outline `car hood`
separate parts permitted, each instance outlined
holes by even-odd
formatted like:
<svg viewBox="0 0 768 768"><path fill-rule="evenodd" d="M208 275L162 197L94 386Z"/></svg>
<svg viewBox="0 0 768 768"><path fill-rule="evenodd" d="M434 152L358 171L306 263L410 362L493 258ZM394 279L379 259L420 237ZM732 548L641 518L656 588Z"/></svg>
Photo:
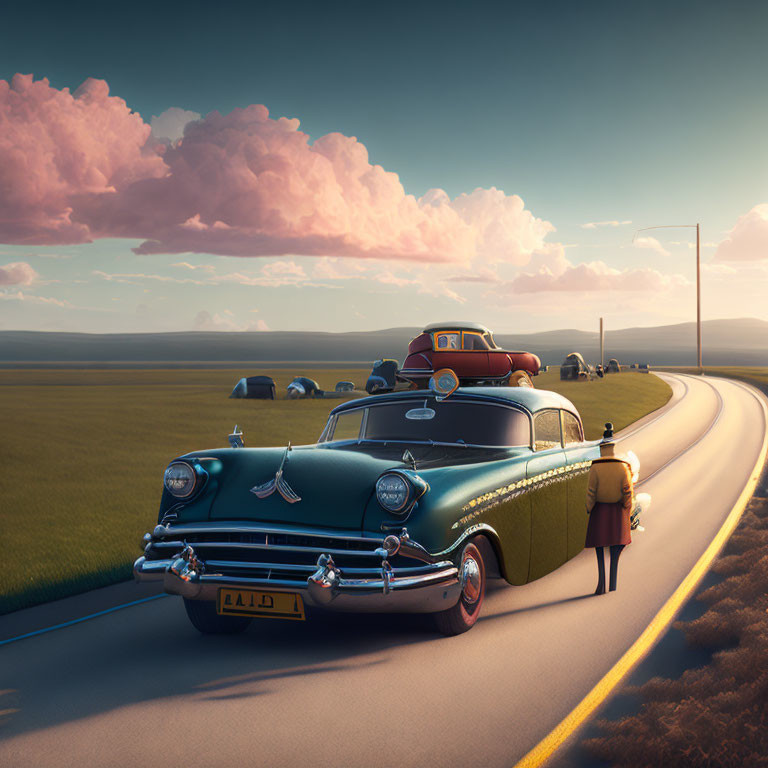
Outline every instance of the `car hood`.
<svg viewBox="0 0 768 768"><path fill-rule="evenodd" d="M376 458L363 454L311 446L294 448L286 453L286 449L227 449L198 455L214 458L214 462L202 462L202 466L216 468L213 477L217 488L208 515L211 520L238 519L344 529L361 529L366 507L374 493L376 480L387 469L403 466L402 462ZM301 500L291 503L276 490L262 499L250 490L273 481L282 464L282 479Z"/></svg>

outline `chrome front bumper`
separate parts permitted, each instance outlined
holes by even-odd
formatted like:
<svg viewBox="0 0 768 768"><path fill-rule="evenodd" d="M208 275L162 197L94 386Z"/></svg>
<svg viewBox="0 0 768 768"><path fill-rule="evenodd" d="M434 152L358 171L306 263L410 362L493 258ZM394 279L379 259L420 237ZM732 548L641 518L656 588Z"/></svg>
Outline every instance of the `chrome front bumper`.
<svg viewBox="0 0 768 768"><path fill-rule="evenodd" d="M193 547L177 537L192 529L188 526L158 526L153 533L145 535L146 551L179 547L171 558L152 559L142 556L135 561L133 570L136 581L162 581L165 592L197 600L216 600L219 588L263 589L275 592L300 592L307 605L328 610L363 612L434 612L448 609L458 602L461 591L458 570L450 560L437 560L409 538L404 528L401 534L387 536L379 547L355 551L378 561L377 567L349 568L337 566L330 551L320 553L315 565L282 563L278 566L252 561L201 559ZM419 564L393 568L388 561L397 553ZM270 546L266 543L248 545L250 549L268 550ZM284 551L292 549L306 555L307 547L278 547ZM237 526L237 530L262 531L270 529ZM272 578L272 570L282 571L282 578ZM372 540L360 538L361 546ZM204 532L206 528L199 526L194 530ZM200 548L213 545L201 542ZM347 553L333 551L342 557Z"/></svg>

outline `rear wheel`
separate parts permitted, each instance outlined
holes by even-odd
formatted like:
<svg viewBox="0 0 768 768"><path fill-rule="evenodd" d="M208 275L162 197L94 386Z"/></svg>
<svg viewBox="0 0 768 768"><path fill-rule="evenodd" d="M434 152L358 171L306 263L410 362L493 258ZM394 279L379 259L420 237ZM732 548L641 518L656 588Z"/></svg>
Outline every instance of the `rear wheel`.
<svg viewBox="0 0 768 768"><path fill-rule="evenodd" d="M184 599L184 603L187 614L194 627L203 634L233 634L245 631L253 619L243 616L224 616L217 614L215 601L205 601Z"/></svg>
<svg viewBox="0 0 768 768"><path fill-rule="evenodd" d="M459 563L459 579L462 586L461 596L457 604L450 609L433 614L436 629L444 635L450 636L458 635L470 629L478 619L484 598L486 582L486 568L483 556L480 549L475 542L469 542L463 549Z"/></svg>

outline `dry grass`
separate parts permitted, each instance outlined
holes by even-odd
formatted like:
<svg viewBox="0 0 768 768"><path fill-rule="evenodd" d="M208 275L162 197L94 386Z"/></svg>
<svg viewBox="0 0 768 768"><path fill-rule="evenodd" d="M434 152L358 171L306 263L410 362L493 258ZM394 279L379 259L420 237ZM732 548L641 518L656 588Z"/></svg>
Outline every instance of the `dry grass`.
<svg viewBox="0 0 768 768"><path fill-rule="evenodd" d="M604 735L585 741L589 753L616 766L676 766L734 768L768 765L768 499L755 497L752 501L740 525L713 569L726 579L698 596L711 606L699 619L675 625L683 631L689 644L714 651L711 664L687 671L678 679L653 678L644 685L630 691L640 695L645 703L638 714L615 721L602 721L598 724Z"/></svg>
<svg viewBox="0 0 768 768"><path fill-rule="evenodd" d="M302 369L259 370L277 381L278 401L231 400L227 397L243 370L0 370L0 423L3 431L0 446L0 535L4 563L0 573L0 614L131 577L130 564L140 552L140 535L154 524L164 468L171 458L191 450L227 445L226 437L236 422L243 429L247 446L313 443L318 438L329 411L342 400L284 400L285 385ZM625 373L590 383L559 382L556 372L540 376L536 386L563 391L583 413L588 436L599 437L604 421L611 418L619 429L667 401L670 391L657 377ZM309 375L330 390L338 380L350 380L361 386L367 377L367 369L310 369Z"/></svg>

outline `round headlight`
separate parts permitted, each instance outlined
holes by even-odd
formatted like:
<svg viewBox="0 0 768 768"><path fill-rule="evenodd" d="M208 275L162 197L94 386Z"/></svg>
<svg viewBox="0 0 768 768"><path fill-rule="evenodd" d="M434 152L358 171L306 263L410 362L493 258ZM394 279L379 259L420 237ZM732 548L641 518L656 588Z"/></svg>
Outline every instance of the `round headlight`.
<svg viewBox="0 0 768 768"><path fill-rule="evenodd" d="M409 486L405 479L396 474L385 474L378 479L376 486L376 492L378 501L383 508L391 512L399 512L403 511L407 503L409 496Z"/></svg>
<svg viewBox="0 0 768 768"><path fill-rule="evenodd" d="M196 481L196 474L191 466L182 462L173 463L165 470L164 479L165 488L173 495L178 498L184 498L190 496L195 489Z"/></svg>

